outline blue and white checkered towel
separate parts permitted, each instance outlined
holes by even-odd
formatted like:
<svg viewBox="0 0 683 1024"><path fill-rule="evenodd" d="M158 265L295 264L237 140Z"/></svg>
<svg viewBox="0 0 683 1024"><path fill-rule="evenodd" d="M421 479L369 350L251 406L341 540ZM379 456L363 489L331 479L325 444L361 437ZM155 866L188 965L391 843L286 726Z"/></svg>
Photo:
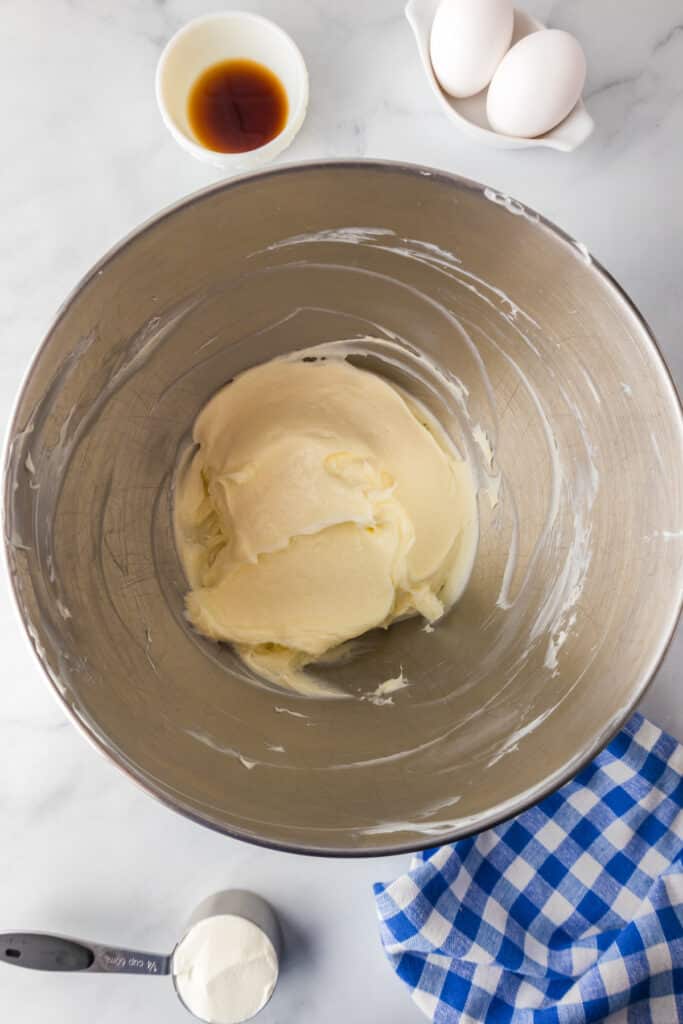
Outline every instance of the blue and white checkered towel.
<svg viewBox="0 0 683 1024"><path fill-rule="evenodd" d="M683 1021L683 746L637 714L613 742L569 784L515 819L473 838L415 856L408 873L393 883L375 885L384 948L398 976L407 984L418 1007L437 1024L578 1024L607 1021L611 1024L670 1024Z"/></svg>

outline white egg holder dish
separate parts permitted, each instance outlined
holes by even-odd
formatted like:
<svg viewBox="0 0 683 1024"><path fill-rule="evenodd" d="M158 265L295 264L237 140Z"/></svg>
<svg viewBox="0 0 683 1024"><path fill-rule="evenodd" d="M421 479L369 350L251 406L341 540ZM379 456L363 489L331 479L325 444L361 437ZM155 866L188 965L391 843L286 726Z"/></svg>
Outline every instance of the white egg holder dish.
<svg viewBox="0 0 683 1024"><path fill-rule="evenodd" d="M432 89L441 107L451 121L474 140L490 147L504 149L518 149L536 147L545 147L564 152L571 152L584 142L594 130L594 123L581 98L563 121L547 133L534 138L525 138L503 135L491 129L486 112L487 88L468 98L453 98L444 92L435 76L430 55L430 33L439 0L409 0L405 9L405 14L414 34L420 58ZM511 47L522 38L546 27L540 22L523 11L515 9L513 33Z"/></svg>

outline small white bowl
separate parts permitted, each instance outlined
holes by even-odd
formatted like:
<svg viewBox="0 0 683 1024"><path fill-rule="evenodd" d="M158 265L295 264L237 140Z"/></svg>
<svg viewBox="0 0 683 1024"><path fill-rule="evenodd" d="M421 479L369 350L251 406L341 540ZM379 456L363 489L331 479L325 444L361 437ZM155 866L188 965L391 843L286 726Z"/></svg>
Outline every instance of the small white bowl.
<svg viewBox="0 0 683 1024"><path fill-rule="evenodd" d="M581 99L567 117L552 130L539 137L530 139L503 135L492 130L489 125L486 113L486 89L471 97L455 99L442 90L434 73L430 56L430 37L432 24L439 0L409 0L405 9L406 17L414 33L420 58L433 91L446 115L466 134L476 141L491 147L505 149L516 149L536 147L546 147L565 152L571 152L584 142L592 133L594 124ZM528 35L545 27L542 23L517 8L514 13L514 27L511 45Z"/></svg>
<svg viewBox="0 0 683 1024"><path fill-rule="evenodd" d="M309 92L306 65L299 49L289 35L275 23L261 16L241 11L227 11L202 16L190 21L171 38L160 57L156 72L156 98L163 120L176 142L190 154L200 160L229 173L243 173L263 165L275 158L293 141L305 118ZM240 58L254 60L268 67L280 79L288 98L288 114L285 126L277 136L263 146L242 153L222 153L206 148L197 141L190 128L187 111L188 97L193 85L204 70L221 61Z"/></svg>

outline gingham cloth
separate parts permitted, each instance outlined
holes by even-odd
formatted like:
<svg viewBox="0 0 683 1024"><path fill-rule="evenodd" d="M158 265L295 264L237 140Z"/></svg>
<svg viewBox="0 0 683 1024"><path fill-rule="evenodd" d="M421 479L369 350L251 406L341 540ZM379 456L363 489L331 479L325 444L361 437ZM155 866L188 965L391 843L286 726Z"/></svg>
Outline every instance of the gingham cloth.
<svg viewBox="0 0 683 1024"><path fill-rule="evenodd" d="M611 1024L670 1024L683 1021L683 746L637 714L611 744L570 783L515 819L472 838L414 856L409 872L392 883L374 886L383 944L394 970L411 991L415 1004L437 1024L578 1024L607 1021Z"/></svg>

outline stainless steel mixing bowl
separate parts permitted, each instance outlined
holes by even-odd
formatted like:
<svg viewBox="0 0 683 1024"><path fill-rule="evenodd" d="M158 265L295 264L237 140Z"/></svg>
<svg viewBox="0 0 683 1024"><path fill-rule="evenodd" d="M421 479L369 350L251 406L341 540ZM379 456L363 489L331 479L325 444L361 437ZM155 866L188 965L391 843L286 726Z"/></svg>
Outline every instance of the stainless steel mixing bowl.
<svg viewBox="0 0 683 1024"><path fill-rule="evenodd" d="M524 808L566 780L606 742L634 707L659 663L679 613L682 577L683 439L680 404L650 332L626 297L579 245L531 211L473 183L439 172L392 164L331 163L290 167L211 188L164 213L123 242L88 275L61 311L29 373L12 425L5 480L6 544L16 597L33 646L63 704L95 744L151 793L195 820L240 837L304 852L369 854L427 846L480 830ZM412 388L431 406L475 465L480 484L481 540L473 577L461 602L431 634L415 619L367 637L351 659L324 671L351 699L304 699L247 679L232 652L194 634L183 618L184 581L173 543L170 513L172 471L198 410L217 387L245 368L283 352L319 342L368 335L388 339L393 347L362 346L358 361ZM377 685L401 670L410 684L385 702L368 699Z"/></svg>

